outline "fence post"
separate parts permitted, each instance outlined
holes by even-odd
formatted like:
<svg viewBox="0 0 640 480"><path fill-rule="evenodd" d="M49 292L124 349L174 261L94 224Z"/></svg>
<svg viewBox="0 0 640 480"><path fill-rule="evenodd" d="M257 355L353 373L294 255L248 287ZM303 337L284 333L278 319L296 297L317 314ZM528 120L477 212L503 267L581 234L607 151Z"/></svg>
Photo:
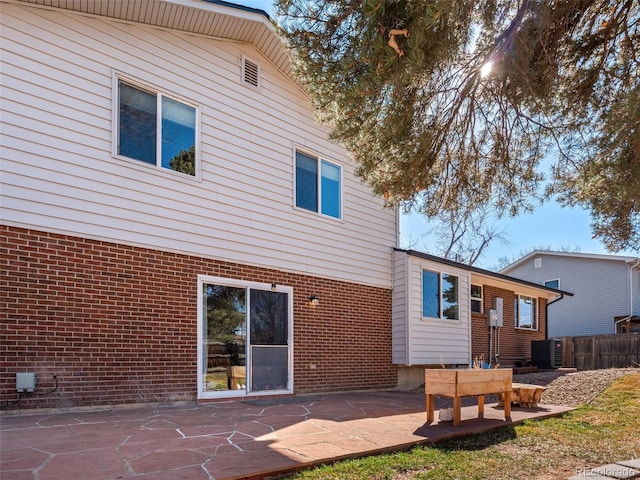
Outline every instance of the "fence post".
<svg viewBox="0 0 640 480"><path fill-rule="evenodd" d="M599 369L598 354L598 341L597 337L593 337L592 340L592 347L591 366L591 370L595 370Z"/></svg>
<svg viewBox="0 0 640 480"><path fill-rule="evenodd" d="M568 368L575 368L575 360L573 344L573 337L562 337L563 345L563 355L562 366Z"/></svg>

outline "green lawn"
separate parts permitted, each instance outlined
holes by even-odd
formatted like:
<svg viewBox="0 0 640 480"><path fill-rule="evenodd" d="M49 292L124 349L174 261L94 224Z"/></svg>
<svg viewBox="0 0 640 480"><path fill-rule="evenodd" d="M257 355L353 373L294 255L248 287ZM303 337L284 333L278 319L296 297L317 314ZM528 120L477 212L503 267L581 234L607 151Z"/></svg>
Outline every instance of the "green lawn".
<svg viewBox="0 0 640 480"><path fill-rule="evenodd" d="M430 446L417 447L410 451L346 461L302 472L286 478L293 479L343 480L380 479L397 480L420 479L510 479L521 478L547 480L567 478L575 474L577 470L622 460L640 457L640 374L632 374L616 380L592 402L560 417L528 422L514 427L508 427L485 434L467 437Z"/></svg>

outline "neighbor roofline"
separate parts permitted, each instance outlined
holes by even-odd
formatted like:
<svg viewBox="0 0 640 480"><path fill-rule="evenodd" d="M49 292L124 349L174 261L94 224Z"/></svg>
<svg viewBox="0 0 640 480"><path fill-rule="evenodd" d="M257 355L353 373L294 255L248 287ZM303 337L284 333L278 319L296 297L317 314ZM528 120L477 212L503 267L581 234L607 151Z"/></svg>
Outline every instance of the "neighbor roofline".
<svg viewBox="0 0 640 480"><path fill-rule="evenodd" d="M626 263L640 261L640 257L614 255L610 254L594 254L575 252L565 252L546 250L535 250L504 268L499 271L502 272L506 272L526 262L537 255L560 256L564 257L583 258L599 260L618 261L623 261Z"/></svg>
<svg viewBox="0 0 640 480"><path fill-rule="evenodd" d="M394 251L403 252L409 255L427 260L462 269L470 272L489 277L545 291L559 295L569 296L573 296L573 293L524 280L513 277L500 273L461 263L422 252L414 250L398 249L397 247Z"/></svg>

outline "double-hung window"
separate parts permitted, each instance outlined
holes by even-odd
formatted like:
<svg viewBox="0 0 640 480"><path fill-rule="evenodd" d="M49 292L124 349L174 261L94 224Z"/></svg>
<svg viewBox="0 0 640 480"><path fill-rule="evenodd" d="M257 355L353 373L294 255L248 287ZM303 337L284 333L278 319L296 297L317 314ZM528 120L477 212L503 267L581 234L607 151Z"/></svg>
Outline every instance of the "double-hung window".
<svg viewBox="0 0 640 480"><path fill-rule="evenodd" d="M295 203L296 207L308 210L338 219L342 217L342 171L339 165L306 153L296 151L295 186Z"/></svg>
<svg viewBox="0 0 640 480"><path fill-rule="evenodd" d="M454 275L430 271L426 269L422 271L422 317L446 319L451 320L459 320L459 278Z"/></svg>
<svg viewBox="0 0 640 480"><path fill-rule="evenodd" d="M516 295L515 298L514 308L515 316L515 327L521 329L538 330L537 299L535 298L523 295Z"/></svg>
<svg viewBox="0 0 640 480"><path fill-rule="evenodd" d="M195 176L196 168L197 108L160 93L118 79L117 154L119 155L164 168Z"/></svg>

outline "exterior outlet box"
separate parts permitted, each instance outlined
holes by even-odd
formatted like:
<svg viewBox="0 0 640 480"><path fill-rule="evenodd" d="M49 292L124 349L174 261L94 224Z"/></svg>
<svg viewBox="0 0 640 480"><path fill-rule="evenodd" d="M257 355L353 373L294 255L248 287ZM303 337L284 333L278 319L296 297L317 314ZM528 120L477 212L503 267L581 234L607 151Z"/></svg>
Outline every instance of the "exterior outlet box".
<svg viewBox="0 0 640 480"><path fill-rule="evenodd" d="M16 390L21 393L25 392L30 393L34 392L36 387L36 377L35 373L16 373Z"/></svg>

